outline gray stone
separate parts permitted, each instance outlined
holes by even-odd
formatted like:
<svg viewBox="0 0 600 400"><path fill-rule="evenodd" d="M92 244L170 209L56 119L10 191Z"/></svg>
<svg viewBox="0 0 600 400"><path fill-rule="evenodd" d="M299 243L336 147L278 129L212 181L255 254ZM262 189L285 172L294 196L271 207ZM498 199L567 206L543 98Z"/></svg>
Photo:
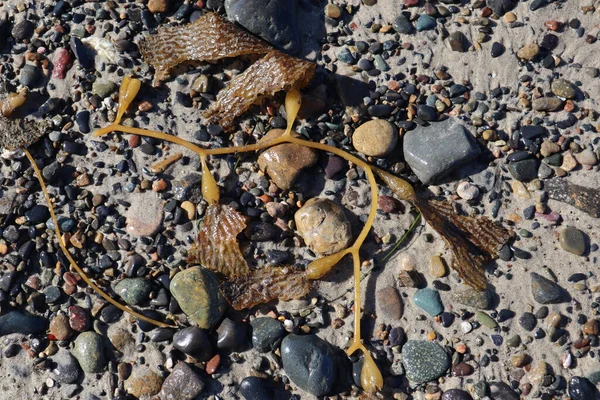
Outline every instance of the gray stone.
<svg viewBox="0 0 600 400"><path fill-rule="evenodd" d="M334 351L330 344L314 335L309 335L301 336L294 334L290 334L284 338L281 344L281 356L284 370L292 382L305 391L317 396L323 396L330 392L334 383L336 372L336 365L334 361Z"/></svg>
<svg viewBox="0 0 600 400"><path fill-rule="evenodd" d="M101 336L91 330L80 334L75 341L74 344L73 354L78 361L83 371L87 373L93 373L100 372L104 369L106 362L104 351L104 345Z"/></svg>
<svg viewBox="0 0 600 400"><path fill-rule="evenodd" d="M163 382L160 394L160 398L163 400L187 400L196 398L202 391L205 385L201 378L186 362L179 361L168 377Z"/></svg>
<svg viewBox="0 0 600 400"><path fill-rule="evenodd" d="M463 390L457 389L452 389L445 391L442 396L441 400L471 400L473 399L471 395L467 392Z"/></svg>
<svg viewBox="0 0 600 400"><path fill-rule="evenodd" d="M550 280L532 271L531 276L531 287L533 296L535 301L541 304L549 304L560 303L566 300L565 297L564 289Z"/></svg>
<svg viewBox="0 0 600 400"><path fill-rule="evenodd" d="M97 95L101 98L105 98L115 91L116 91L118 87L116 83L112 81L106 81L98 80L93 83L92 88L92 93Z"/></svg>
<svg viewBox="0 0 600 400"><path fill-rule="evenodd" d="M507 12L514 8L516 4L516 2L512 0L487 0L487 4L493 11L496 15L501 16L502 16Z"/></svg>
<svg viewBox="0 0 600 400"><path fill-rule="evenodd" d="M576 93L576 89L574 85L570 82L564 79L557 79L552 82L551 86L551 90L553 94L561 98L570 99L574 98Z"/></svg>
<svg viewBox="0 0 600 400"><path fill-rule="evenodd" d="M557 200L571 205L587 213L593 217L598 218L600 217L600 190L597 188L583 186L569 183L566 179L560 178L554 178L544 182L544 188L548 193L550 199Z"/></svg>
<svg viewBox="0 0 600 400"><path fill-rule="evenodd" d="M478 309L486 310L490 308L491 299L488 291L477 291L471 288L467 288L459 291L453 291L452 296L453 302L459 303L459 304Z"/></svg>
<svg viewBox="0 0 600 400"><path fill-rule="evenodd" d="M18 333L26 335L31 334L36 334L44 332L48 326L48 320L38 316L36 316L18 311L11 311L4 315L0 316L0 336L2 336L14 333Z"/></svg>
<svg viewBox="0 0 600 400"><path fill-rule="evenodd" d="M493 400L519 400L520 396L507 384L503 382L489 382L490 394Z"/></svg>
<svg viewBox="0 0 600 400"><path fill-rule="evenodd" d="M528 182L537 178L539 163L537 159L530 158L514 162L507 165L507 169L514 179L523 182Z"/></svg>
<svg viewBox="0 0 600 400"><path fill-rule="evenodd" d="M556 97L542 97L532 100L532 108L537 111L544 111L551 112L560 110L563 104L562 100Z"/></svg>
<svg viewBox="0 0 600 400"><path fill-rule="evenodd" d="M238 23L251 32L280 48L292 53L297 53L300 48L300 44L297 27L296 18L296 0L225 0L225 9L228 17Z"/></svg>
<svg viewBox="0 0 600 400"><path fill-rule="evenodd" d="M119 295L128 305L137 305L146 301L151 290L151 283L144 278L126 278L120 281L115 287L115 293Z"/></svg>
<svg viewBox="0 0 600 400"><path fill-rule="evenodd" d="M83 373L76 358L66 350L61 350L51 359L57 364L53 371L54 376L57 381L64 384L71 384L75 383L83 377Z"/></svg>
<svg viewBox="0 0 600 400"><path fill-rule="evenodd" d="M284 326L279 320L268 317L260 317L251 321L252 331L252 343L254 348L261 353L269 352L276 349L278 347L286 333Z"/></svg>
<svg viewBox="0 0 600 400"><path fill-rule="evenodd" d="M406 371L406 376L412 381L418 383L423 383L435 380L444 374L450 366L450 358L444 349L438 343L422 340L410 340L402 347L402 362Z"/></svg>
<svg viewBox="0 0 600 400"><path fill-rule="evenodd" d="M450 118L444 121L427 126L420 126L406 134L404 138L404 155L407 162L413 171L424 184L430 184L447 174L456 168L472 160L480 154L480 149L473 137L466 128L454 119Z"/></svg>
<svg viewBox="0 0 600 400"><path fill-rule="evenodd" d="M392 25L395 31L402 34L410 34L414 33L415 29L414 27L407 17L402 14L401 14L395 18Z"/></svg>
<svg viewBox="0 0 600 400"><path fill-rule="evenodd" d="M560 232L559 238L559 242L561 246L564 250L579 256L581 256L585 253L586 247L586 241L584 233L580 230L572 227L567 227Z"/></svg>
<svg viewBox="0 0 600 400"><path fill-rule="evenodd" d="M27 64L23 66L20 72L20 76L19 80L22 85L30 87L38 80L39 74L39 70L35 65Z"/></svg>
<svg viewBox="0 0 600 400"><path fill-rule="evenodd" d="M208 361L213 356L214 352L211 343L206 334L203 330L195 326L190 326L177 331L173 337L173 347L187 355L195 358L200 361Z"/></svg>

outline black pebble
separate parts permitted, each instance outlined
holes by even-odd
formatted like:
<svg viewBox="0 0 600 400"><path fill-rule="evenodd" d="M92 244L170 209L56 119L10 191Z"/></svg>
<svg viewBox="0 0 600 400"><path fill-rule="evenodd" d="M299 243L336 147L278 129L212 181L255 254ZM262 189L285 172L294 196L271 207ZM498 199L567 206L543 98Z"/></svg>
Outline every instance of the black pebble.
<svg viewBox="0 0 600 400"><path fill-rule="evenodd" d="M494 58L501 56L504 52L505 51L505 47L500 43L498 42L494 42L492 45L491 52L491 56Z"/></svg>
<svg viewBox="0 0 600 400"><path fill-rule="evenodd" d="M269 400L274 398L272 393L267 384L265 380L254 376L250 376L243 379L240 384L240 391L246 400Z"/></svg>

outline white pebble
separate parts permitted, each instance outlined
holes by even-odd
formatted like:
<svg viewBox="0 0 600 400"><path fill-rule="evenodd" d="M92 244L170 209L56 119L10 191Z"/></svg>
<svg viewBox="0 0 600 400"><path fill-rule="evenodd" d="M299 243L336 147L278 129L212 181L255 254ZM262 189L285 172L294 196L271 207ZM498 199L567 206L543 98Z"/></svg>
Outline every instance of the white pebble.
<svg viewBox="0 0 600 400"><path fill-rule="evenodd" d="M572 355L568 352L564 354L562 358L562 367L566 369L570 367L572 363Z"/></svg>
<svg viewBox="0 0 600 400"><path fill-rule="evenodd" d="M52 378L48 378L46 381L46 384L48 388L50 388L54 387L55 382L54 381Z"/></svg>
<svg viewBox="0 0 600 400"><path fill-rule="evenodd" d="M407 271L411 271L415 270L416 266L416 263L412 256L406 255L402 255L399 260L399 264L402 270Z"/></svg>
<svg viewBox="0 0 600 400"><path fill-rule="evenodd" d="M476 186L470 183L465 181L465 182L460 183L457 188L457 194L463 199L468 200L472 200L478 197L479 195L479 188Z"/></svg>
<svg viewBox="0 0 600 400"><path fill-rule="evenodd" d="M461 329L464 333L468 333L472 331L473 327L471 323L467 321L463 321L462 323L461 321Z"/></svg>

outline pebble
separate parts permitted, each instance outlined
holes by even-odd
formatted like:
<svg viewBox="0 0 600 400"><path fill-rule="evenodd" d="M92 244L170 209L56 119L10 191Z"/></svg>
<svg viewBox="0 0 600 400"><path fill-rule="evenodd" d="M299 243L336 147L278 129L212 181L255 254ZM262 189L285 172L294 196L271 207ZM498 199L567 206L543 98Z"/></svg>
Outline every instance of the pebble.
<svg viewBox="0 0 600 400"><path fill-rule="evenodd" d="M70 40L70 46L71 50L75 56L81 67L85 69L92 69L94 66L94 56L89 48L88 49L78 37L72 36Z"/></svg>
<svg viewBox="0 0 600 400"><path fill-rule="evenodd" d="M81 380L83 376L83 372L77 360L72 354L65 350L60 350L52 359L56 364L52 372L55 379L62 384L74 384Z"/></svg>
<svg viewBox="0 0 600 400"><path fill-rule="evenodd" d="M274 146L263 152L258 158L258 164L260 169L267 174L280 189L288 191L296 178L302 170L315 164L318 159L318 155L314 150L295 144L289 144L287 143ZM272 129L263 137L262 141L267 141L280 136L284 133L284 129Z"/></svg>
<svg viewBox="0 0 600 400"><path fill-rule="evenodd" d="M259 317L251 321L252 331L252 345L259 353L266 353L274 350L278 348L282 340L287 333L282 322L276 319L269 317Z"/></svg>
<svg viewBox="0 0 600 400"><path fill-rule="evenodd" d="M14 333L17 333L25 335L42 333L48 328L48 321L44 318L19 311L10 311L0 317L0 337Z"/></svg>
<svg viewBox="0 0 600 400"><path fill-rule="evenodd" d="M73 354L78 361L83 371L87 373L94 373L101 372L106 367L106 361L104 351L104 345L102 337L95 332L91 331L80 333L74 342Z"/></svg>
<svg viewBox="0 0 600 400"><path fill-rule="evenodd" d="M435 290L428 288L424 288L422 289L418 289L413 296L413 300L414 304L432 316L436 316L442 313L444 309L443 305L440 298L439 292Z"/></svg>
<svg viewBox="0 0 600 400"><path fill-rule="evenodd" d="M502 16L509 11L515 7L516 2L512 0L488 0L486 3L488 7L490 7L497 16Z"/></svg>
<svg viewBox="0 0 600 400"><path fill-rule="evenodd" d="M22 67L20 74L19 81L23 86L31 87L35 84L39 77L39 70L35 65L27 64Z"/></svg>
<svg viewBox="0 0 600 400"><path fill-rule="evenodd" d="M224 349L238 351L246 347L247 341L247 324L243 323L237 323L226 317L221 323L217 329L217 347L220 349Z"/></svg>
<svg viewBox="0 0 600 400"><path fill-rule="evenodd" d="M116 91L118 87L116 83L112 81L96 80L92 85L92 93L98 96L103 99L111 94Z"/></svg>
<svg viewBox="0 0 600 400"><path fill-rule="evenodd" d="M186 362L179 361L165 380L162 385L160 393L160 398L164 400L178 400L193 399L197 398L204 389L205 385L199 374L194 371Z"/></svg>
<svg viewBox="0 0 600 400"><path fill-rule="evenodd" d="M568 387L568 394L572 400L581 400L594 399L598 395L598 391L595 386L587 378L575 376L570 379Z"/></svg>
<svg viewBox="0 0 600 400"><path fill-rule="evenodd" d="M522 60L531 61L538 55L540 50L539 46L535 43L529 43L524 46L517 51L517 57Z"/></svg>
<svg viewBox="0 0 600 400"><path fill-rule="evenodd" d="M492 399L513 400L520 400L520 396L507 384L503 382L489 382L490 396L491 394Z"/></svg>
<svg viewBox="0 0 600 400"><path fill-rule="evenodd" d="M476 318L479 323L489 328L490 329L495 329L498 327L498 323L487 314L481 311L477 311L475 315Z"/></svg>
<svg viewBox="0 0 600 400"><path fill-rule="evenodd" d="M240 382L239 386L240 392L246 400L270 400L274 399L273 395L267 384L266 379L262 379L254 376L250 376L245 378Z"/></svg>
<svg viewBox="0 0 600 400"><path fill-rule="evenodd" d="M402 360L406 373L407 378L416 383L424 383L435 380L444 374L450 366L450 357L438 343L422 340L409 340L402 348Z"/></svg>
<svg viewBox="0 0 600 400"><path fill-rule="evenodd" d="M570 82L565 79L554 79L551 85L551 90L553 94L561 98L567 99L571 99L575 97L576 91L575 86Z"/></svg>
<svg viewBox="0 0 600 400"><path fill-rule="evenodd" d="M19 42L30 39L33 35L35 27L36 27L34 23L26 19L24 19L14 25L11 31L12 37Z"/></svg>
<svg viewBox="0 0 600 400"><path fill-rule="evenodd" d="M539 98L533 99L532 104L532 108L536 111L541 111L552 112L561 110L563 104L562 100L556 97L541 97Z"/></svg>
<svg viewBox="0 0 600 400"><path fill-rule="evenodd" d="M58 341L67 340L72 337L74 333L69 324L69 317L64 314L57 314L50 322L50 327L49 325L50 332Z"/></svg>
<svg viewBox="0 0 600 400"><path fill-rule="evenodd" d="M469 393L463 390L457 389L452 389L445 391L442 395L441 400L471 400L473 399ZM464 375L459 375L462 376Z"/></svg>
<svg viewBox="0 0 600 400"><path fill-rule="evenodd" d="M508 171L515 180L522 182L529 182L537 178L537 176L539 165L539 160L531 158L526 159L513 162L509 163L507 166Z"/></svg>
<svg viewBox="0 0 600 400"><path fill-rule="evenodd" d="M378 316L383 318L386 321L392 321L399 320L402 316L404 312L404 304L396 289L392 287L388 286L377 291L376 297L376 301L378 312Z"/></svg>
<svg viewBox="0 0 600 400"><path fill-rule="evenodd" d="M326 198L311 198L295 213L294 218L298 231L301 236L310 249L316 253L323 255L329 255L344 249L349 246L352 240L351 226L342 208L338 203Z"/></svg>
<svg viewBox="0 0 600 400"><path fill-rule="evenodd" d="M533 296L535 301L541 304L549 304L560 303L565 300L564 291L560 286L548 279L532 271L531 276L531 287Z"/></svg>
<svg viewBox="0 0 600 400"><path fill-rule="evenodd" d="M575 154L575 158L577 162L583 165L591 166L596 165L598 161L598 157L595 152L591 149L587 148L580 152Z"/></svg>
<svg viewBox="0 0 600 400"><path fill-rule="evenodd" d="M469 200L473 200L479 197L480 192L479 188L475 185L469 182L463 181L457 187L457 193L462 199Z"/></svg>
<svg viewBox="0 0 600 400"><path fill-rule="evenodd" d="M90 319L88 310L82 307L75 305L68 307L68 311L69 325L73 330L79 332L83 332L89 329L90 325Z"/></svg>
<svg viewBox="0 0 600 400"><path fill-rule="evenodd" d="M115 293L121 297L126 304L133 305L138 305L146 302L151 291L151 283L147 279L139 277L141 278L126 278L120 281L115 287Z"/></svg>
<svg viewBox="0 0 600 400"><path fill-rule="evenodd" d="M148 3L148 10L152 13L163 13L167 11L168 9L169 1L167 0L149 0Z"/></svg>
<svg viewBox="0 0 600 400"><path fill-rule="evenodd" d="M425 184L430 184L457 168L472 160L480 154L480 150L470 132L453 118L426 126L420 126L404 135L404 155L407 162L417 177Z"/></svg>
<svg viewBox="0 0 600 400"><path fill-rule="evenodd" d="M238 23L249 31L280 48L291 53L297 53L300 49L300 43L296 21L296 1L284 0L225 0L225 9L228 17L232 20Z"/></svg>
<svg viewBox="0 0 600 400"><path fill-rule="evenodd" d="M435 255L430 258L429 263L429 271L431 275L435 278L442 278L447 274L447 270L446 265L444 261L441 256Z"/></svg>
<svg viewBox="0 0 600 400"><path fill-rule="evenodd" d="M395 18L392 25L394 29L397 33L404 34L410 34L414 33L415 29L413 25L409 20L407 17L402 14L398 15L400 16L395 17Z"/></svg>
<svg viewBox="0 0 600 400"><path fill-rule="evenodd" d="M164 208L157 194L149 193L137 194L133 193L129 195L128 200L131 204L126 215L126 229L129 234L140 237L154 236L161 229L164 218Z"/></svg>
<svg viewBox="0 0 600 400"><path fill-rule="evenodd" d="M581 230L572 227L568 227L561 230L559 237L559 242L561 247L566 251L574 254L580 256L584 255L586 250L586 242L585 235Z"/></svg>
<svg viewBox="0 0 600 400"><path fill-rule="evenodd" d="M448 38L448 42L452 50L458 52L466 52L468 49L468 41L465 35L461 31L457 31L450 34Z"/></svg>
<svg viewBox="0 0 600 400"><path fill-rule="evenodd" d="M385 120L378 119L369 121L359 126L354 132L352 136L352 142L356 150L367 156L384 157L392 152L396 146L398 139L398 134L394 125Z"/></svg>
<svg viewBox="0 0 600 400"><path fill-rule="evenodd" d="M200 361L208 361L213 355L213 351L212 346L204 330L194 326L189 327L178 330L173 337L173 347L187 355L191 356Z"/></svg>
<svg viewBox="0 0 600 400"><path fill-rule="evenodd" d="M505 46L502 44L498 42L495 42L492 44L491 53L492 58L496 58L501 56L505 51Z"/></svg>
<svg viewBox="0 0 600 400"><path fill-rule="evenodd" d="M227 303L220 291L218 287L218 281L211 272L200 267L192 267L180 272L174 276L171 282L170 289L173 296L178 302L183 312L203 329L211 329L219 322L227 307Z"/></svg>
<svg viewBox="0 0 600 400"><path fill-rule="evenodd" d="M482 310L486 310L490 308L491 304L491 297L488 291L477 291L471 288L467 288L460 290L454 290L452 293L452 298L453 302L470 307L476 309Z"/></svg>
<svg viewBox="0 0 600 400"><path fill-rule="evenodd" d="M529 312L524 312L519 319L519 323L522 328L529 332L533 331L537 324L537 320L534 314L533 314Z"/></svg>
<svg viewBox="0 0 600 400"><path fill-rule="evenodd" d="M281 344L281 358L284 370L291 381L301 389L316 396L323 396L330 392L336 379L337 369L332 346L327 342L312 334L301 336L294 334L290 334L284 338Z"/></svg>
<svg viewBox="0 0 600 400"><path fill-rule="evenodd" d="M434 29L437 25L436 19L426 14L421 14L417 20L415 25L418 32Z"/></svg>
<svg viewBox="0 0 600 400"><path fill-rule="evenodd" d="M133 367L131 374L124 384L125 390L130 394L138 398L149 398L156 395L160 392L163 383L163 379L159 374L145 366L138 365Z"/></svg>

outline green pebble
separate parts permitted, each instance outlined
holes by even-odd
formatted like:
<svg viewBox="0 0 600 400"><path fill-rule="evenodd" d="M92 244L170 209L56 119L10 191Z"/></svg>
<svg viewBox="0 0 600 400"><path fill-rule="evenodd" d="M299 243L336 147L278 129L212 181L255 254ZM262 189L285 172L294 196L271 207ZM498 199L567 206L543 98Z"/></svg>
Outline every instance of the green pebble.
<svg viewBox="0 0 600 400"><path fill-rule="evenodd" d="M476 317L477 321L481 323L483 325L491 329L495 329L498 327L498 323L487 314L481 311L477 311L476 313Z"/></svg>

